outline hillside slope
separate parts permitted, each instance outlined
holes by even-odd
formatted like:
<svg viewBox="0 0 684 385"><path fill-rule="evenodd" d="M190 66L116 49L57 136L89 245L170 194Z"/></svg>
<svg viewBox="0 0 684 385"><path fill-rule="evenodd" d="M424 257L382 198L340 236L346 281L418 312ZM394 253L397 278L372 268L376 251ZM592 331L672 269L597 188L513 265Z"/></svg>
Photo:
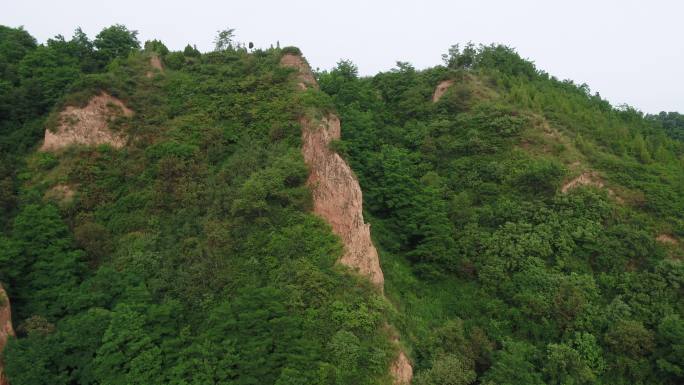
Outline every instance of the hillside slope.
<svg viewBox="0 0 684 385"><path fill-rule="evenodd" d="M628 107L615 108L584 86L552 78L505 46L451 47L443 65L417 72L408 62L372 77L359 77L353 64L344 60L331 70L313 74L296 47L249 50L231 41L204 55L189 45L181 52L170 52L160 41L147 41L141 49L135 32L113 25L91 40L78 29L71 40L57 37L40 46L25 30L0 27L0 226L0 281L12 302L0 301L0 341L9 336L0 361L10 384L393 384L410 382L417 384L678 384L684 381L684 265L684 147L676 113L646 116Z"/></svg>
<svg viewBox="0 0 684 385"><path fill-rule="evenodd" d="M659 122L630 108L614 108L584 86L554 79L504 46L469 46L452 48L443 65L419 72L406 63L398 63L397 69L368 78L359 78L352 63L341 61L336 69L319 74L321 89L332 97L344 126L342 141L336 145L358 175L385 274L386 293L399 309L399 320L395 321L412 350L418 384L469 383L498 384L675 384L682 381L684 322L682 318L683 247L678 239L684 235L684 147L681 141L670 139Z"/></svg>
<svg viewBox="0 0 684 385"><path fill-rule="evenodd" d="M336 262L345 255L345 247L325 221L313 213L313 201L306 183L309 173L302 154L302 126L298 120L310 111L324 110L325 95L314 92L301 93L294 71L279 64L286 50L276 49L252 52L234 48L202 55L192 50L182 53L166 53L158 43L147 50L116 58L98 72L81 74L44 119L46 146L36 141L17 174L16 209L1 244L1 278L12 301L12 316L18 337L10 340L3 353L5 370L11 384L196 384L219 383L252 384L393 384L390 367L399 353L389 318L393 311L373 282ZM162 71L156 68L155 56L165 63Z"/></svg>

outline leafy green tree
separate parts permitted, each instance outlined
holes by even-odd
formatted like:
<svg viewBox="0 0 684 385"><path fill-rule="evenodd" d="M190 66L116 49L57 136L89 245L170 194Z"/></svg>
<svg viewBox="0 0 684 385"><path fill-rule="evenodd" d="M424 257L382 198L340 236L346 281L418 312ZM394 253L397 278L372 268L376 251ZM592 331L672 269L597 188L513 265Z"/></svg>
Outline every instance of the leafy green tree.
<svg viewBox="0 0 684 385"><path fill-rule="evenodd" d="M547 348L547 357L544 369L550 384L591 384L596 382L596 377L589 366L583 361L579 353L571 347L564 344L549 344Z"/></svg>
<svg viewBox="0 0 684 385"><path fill-rule="evenodd" d="M671 315L662 319L658 327L657 340L660 346L659 358L657 361L658 368L666 374L674 382L684 379L684 321L677 315Z"/></svg>
<svg viewBox="0 0 684 385"><path fill-rule="evenodd" d="M415 383L419 385L465 385L472 384L476 378L476 374L472 368L471 364L464 362L464 359L455 355L444 355L436 359L430 369L415 378Z"/></svg>
<svg viewBox="0 0 684 385"><path fill-rule="evenodd" d="M65 315L71 298L75 293L84 270L83 253L74 249L68 230L55 207L51 205L26 205L14 219L13 236L17 243L12 249L14 257L6 262L16 266L9 270L22 271L21 275L15 277L12 286L18 290L16 311L20 317L36 314L52 319Z"/></svg>
<svg viewBox="0 0 684 385"><path fill-rule="evenodd" d="M606 368L606 364L603 351L596 337L590 333L582 332L576 332L571 344L572 348L578 352L581 357L583 362L586 363L597 377L603 374Z"/></svg>
<svg viewBox="0 0 684 385"><path fill-rule="evenodd" d="M198 340L189 339L180 354L174 367L170 369L171 376L169 384L181 384L200 385L210 383L229 383L236 380L239 374L237 370L238 355L235 349L235 343L231 340L214 341L201 338Z"/></svg>
<svg viewBox="0 0 684 385"><path fill-rule="evenodd" d="M17 85L19 82L18 65L26 54L37 48L37 41L22 27L16 28L12 28L4 26L0 26L0 79L9 82L10 85Z"/></svg>
<svg viewBox="0 0 684 385"><path fill-rule="evenodd" d="M111 253L112 249L111 240L110 241L111 236L106 228L102 225L91 221L87 221L76 226L73 231L75 240L79 247L84 250L93 261L100 261Z"/></svg>
<svg viewBox="0 0 684 385"><path fill-rule="evenodd" d="M192 46L189 44L184 48L183 53L183 55L187 57L199 57L201 54L197 48L195 47L197 46Z"/></svg>
<svg viewBox="0 0 684 385"><path fill-rule="evenodd" d="M120 24L115 24L102 30L95 38L93 43L102 62L106 63L116 58L125 58L132 52L140 48L140 43L137 37L139 31L131 30Z"/></svg>
<svg viewBox="0 0 684 385"><path fill-rule="evenodd" d="M228 29L221 30L217 32L217 35L214 41L215 47L215 51L225 51L233 48L234 41L233 41L235 29L227 28Z"/></svg>
<svg viewBox="0 0 684 385"><path fill-rule="evenodd" d="M337 383L342 384L355 383L359 381L358 375L361 356L361 350L359 338L349 331L341 330L334 335L328 346L332 356L332 361L336 368Z"/></svg>
<svg viewBox="0 0 684 385"><path fill-rule="evenodd" d="M63 55L71 58L78 63L80 71L87 73L95 72L99 69L93 43L79 26L74 32L71 40L66 40L63 36L59 35L52 39L48 39L47 46Z"/></svg>
<svg viewBox="0 0 684 385"><path fill-rule="evenodd" d="M634 137L632 144L632 152L639 161L643 163L647 163L651 162L652 158L645 141L641 134Z"/></svg>
<svg viewBox="0 0 684 385"><path fill-rule="evenodd" d="M606 343L617 352L622 353L634 358L644 355L650 352L654 349L654 337L653 332L645 328L641 322L629 320L618 320L615 324L605 335Z"/></svg>
<svg viewBox="0 0 684 385"><path fill-rule="evenodd" d="M532 161L522 170L515 176L515 182L523 191L527 191L538 194L553 194L560 185L565 172L564 167L557 162L550 160L539 159Z"/></svg>
<svg viewBox="0 0 684 385"><path fill-rule="evenodd" d="M36 104L35 108L40 113L45 113L58 99L63 94L64 90L78 78L80 73L80 69L78 63L75 58L71 57L48 45L49 46L40 46L23 58L18 67L18 71L22 81L22 85L26 92L26 97L32 99Z"/></svg>
<svg viewBox="0 0 684 385"><path fill-rule="evenodd" d="M161 56L165 56L169 53L169 49L159 40L155 39L153 40L149 40L145 41L144 46L144 51L147 52L154 52L160 54Z"/></svg>
<svg viewBox="0 0 684 385"><path fill-rule="evenodd" d="M9 379L16 384L39 385L64 385L69 384L69 375L65 372L59 372L55 370L60 357L61 352L54 337L37 333L31 333L24 338L20 339L10 339L3 353L5 372Z"/></svg>
<svg viewBox="0 0 684 385"><path fill-rule="evenodd" d="M95 367L94 372L99 384L115 385L124 384L165 384L162 363L162 353L154 339L145 329L145 316L130 306L121 304L115 308L108 327L103 336L101 346L98 348L94 362Z"/></svg>
<svg viewBox="0 0 684 385"><path fill-rule="evenodd" d="M472 67L475 62L477 53L476 47L472 42L468 42L461 51L460 44L452 45L449 49L447 54L442 55L443 61L447 67L456 68L464 68L468 69Z"/></svg>
<svg viewBox="0 0 684 385"><path fill-rule="evenodd" d="M86 73L96 72L97 68L97 59L95 55L94 43L89 38L82 30L80 27L77 27L71 39L70 43L73 48L73 53L81 64L81 70Z"/></svg>

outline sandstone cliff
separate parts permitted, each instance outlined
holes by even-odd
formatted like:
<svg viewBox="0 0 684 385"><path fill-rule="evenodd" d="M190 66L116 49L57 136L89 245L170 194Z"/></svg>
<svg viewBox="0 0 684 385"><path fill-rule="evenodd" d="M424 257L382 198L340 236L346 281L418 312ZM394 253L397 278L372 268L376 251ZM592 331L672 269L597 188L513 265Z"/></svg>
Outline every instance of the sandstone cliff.
<svg viewBox="0 0 684 385"><path fill-rule="evenodd" d="M333 232L341 238L344 246L344 253L339 262L355 270L366 277L382 291L384 283L384 277L380 266L378 254L370 235L370 225L363 222L362 193L359 183L346 161L330 148L331 141L341 138L341 123L336 115L329 113L322 118L315 120L309 117L302 117L300 121L302 128L302 153L309 170L308 184L312 188L314 211L331 225ZM297 69L298 87L303 90L310 88L318 89L318 85L309 66L301 56L286 54L281 59L280 65ZM399 353L390 366L390 371L394 384L408 384L412 381L413 370L409 360L403 350L399 349ZM393 341L399 345L398 338Z"/></svg>
<svg viewBox="0 0 684 385"><path fill-rule="evenodd" d="M344 254L339 262L366 276L382 291L384 280L377 253L370 236L370 226L364 222L362 211L362 193L357 180L346 161L329 148L332 141L341 138L340 120L333 114L328 114L317 122L305 116L299 120L302 126L302 153L310 171L308 182L312 189L314 212L323 218L331 225L333 232L341 238L344 246ZM296 68L298 72L297 77L299 88L305 89L318 86L309 66L301 56L286 54L281 58L281 65Z"/></svg>
<svg viewBox="0 0 684 385"><path fill-rule="evenodd" d="M162 73L164 72L164 68L161 59L159 55L155 53L151 55L149 61L149 65L151 68L151 70L146 72L146 77L148 78L152 78L157 73Z"/></svg>

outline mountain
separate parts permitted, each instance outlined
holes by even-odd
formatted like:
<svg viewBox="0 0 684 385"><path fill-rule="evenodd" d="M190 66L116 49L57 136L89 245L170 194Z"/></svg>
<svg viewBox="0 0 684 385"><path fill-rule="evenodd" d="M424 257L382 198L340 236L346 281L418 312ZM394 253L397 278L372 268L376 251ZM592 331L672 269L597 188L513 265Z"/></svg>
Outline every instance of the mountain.
<svg viewBox="0 0 684 385"><path fill-rule="evenodd" d="M11 384L628 384L679 384L684 378L683 264L684 154L679 113L644 115L631 107L613 107L586 86L553 78L506 46L452 46L442 64L419 72L407 62L371 77L360 77L354 64L344 60L331 70L313 72L297 47L250 49L231 40L231 30L220 33L215 52L201 53L190 44L181 52L171 52L158 40L139 43L136 32L115 24L91 39L78 29L70 40L58 36L41 45L22 28L0 27L0 211L0 283L0 346L5 380Z"/></svg>

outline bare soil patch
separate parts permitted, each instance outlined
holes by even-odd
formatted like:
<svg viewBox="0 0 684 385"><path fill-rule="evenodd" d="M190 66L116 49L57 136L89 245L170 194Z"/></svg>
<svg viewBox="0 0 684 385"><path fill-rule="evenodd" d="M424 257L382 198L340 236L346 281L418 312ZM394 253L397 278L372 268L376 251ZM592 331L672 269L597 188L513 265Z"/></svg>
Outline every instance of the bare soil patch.
<svg viewBox="0 0 684 385"><path fill-rule="evenodd" d="M603 188L604 184L597 173L593 171L589 171L581 174L575 178L564 184L561 189L561 193L565 193L572 189L582 186L593 186L599 188Z"/></svg>
<svg viewBox="0 0 684 385"><path fill-rule="evenodd" d="M666 244L673 245L678 245L679 241L671 235L667 234L660 234L656 237L656 241Z"/></svg>
<svg viewBox="0 0 684 385"><path fill-rule="evenodd" d="M435 103L440 100L440 99L449 88L454 82L453 80L444 80L439 83L435 89L434 94L433 92L432 102Z"/></svg>
<svg viewBox="0 0 684 385"><path fill-rule="evenodd" d="M314 212L323 218L331 225L333 232L343 240L344 252L340 262L366 276L379 288L383 287L384 279L377 251L372 242L370 234L370 225L364 222L362 211L362 193L358 181L349 166L339 155L330 149L330 142L340 138L340 120L333 114L329 114L318 122L307 118L302 118L302 153L310 171L308 182L312 189L313 194Z"/></svg>
<svg viewBox="0 0 684 385"><path fill-rule="evenodd" d="M45 130L44 142L41 148L42 151L53 151L61 149L70 145L77 144L93 146L103 144L108 144L116 148L121 148L127 143L124 135L109 128L110 122L119 117L131 117L134 113L118 99L104 92L99 95L92 97L87 105L81 108L70 106L60 113L58 126L54 132L48 129Z"/></svg>

